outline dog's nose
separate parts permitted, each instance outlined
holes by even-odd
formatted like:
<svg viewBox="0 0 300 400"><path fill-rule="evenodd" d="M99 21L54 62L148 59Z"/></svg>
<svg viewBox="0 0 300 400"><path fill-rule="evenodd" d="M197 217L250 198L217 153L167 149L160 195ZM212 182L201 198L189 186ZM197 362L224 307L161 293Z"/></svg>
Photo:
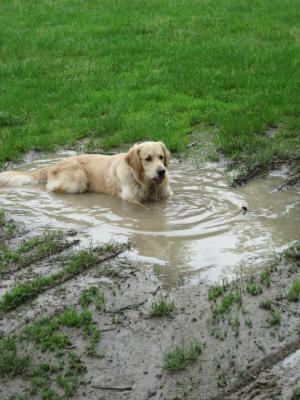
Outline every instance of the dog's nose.
<svg viewBox="0 0 300 400"><path fill-rule="evenodd" d="M158 170L158 174L161 178L162 177L165 175L166 170L164 169L160 169L162 170Z"/></svg>

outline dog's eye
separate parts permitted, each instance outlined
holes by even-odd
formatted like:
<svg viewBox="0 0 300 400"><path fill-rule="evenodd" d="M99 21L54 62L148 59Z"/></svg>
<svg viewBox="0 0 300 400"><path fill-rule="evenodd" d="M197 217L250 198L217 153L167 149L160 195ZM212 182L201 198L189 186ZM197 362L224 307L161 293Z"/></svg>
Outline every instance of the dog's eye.
<svg viewBox="0 0 300 400"><path fill-rule="evenodd" d="M164 158L163 154L162 156L161 154L159 157L160 160L163 160Z"/></svg>
<svg viewBox="0 0 300 400"><path fill-rule="evenodd" d="M149 155L145 160L147 161L151 161L152 160L152 156Z"/></svg>

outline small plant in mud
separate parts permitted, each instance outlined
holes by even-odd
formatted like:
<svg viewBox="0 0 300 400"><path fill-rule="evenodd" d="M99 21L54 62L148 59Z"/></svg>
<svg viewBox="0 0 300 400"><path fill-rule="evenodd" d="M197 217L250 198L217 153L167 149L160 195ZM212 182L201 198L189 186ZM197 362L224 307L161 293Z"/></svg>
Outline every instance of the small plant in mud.
<svg viewBox="0 0 300 400"><path fill-rule="evenodd" d="M267 322L268 322L270 326L277 326L281 324L282 318L281 314L277 311L276 310L272 310L270 313L268 319L267 317Z"/></svg>
<svg viewBox="0 0 300 400"><path fill-rule="evenodd" d="M272 301L269 299L263 299L260 303L259 307L265 310L269 310L268 311L272 310Z"/></svg>
<svg viewBox="0 0 300 400"><path fill-rule="evenodd" d="M298 302L300 299L300 279L295 279L292 284L292 285L289 290L287 295L287 299L291 302Z"/></svg>
<svg viewBox="0 0 300 400"><path fill-rule="evenodd" d="M283 255L286 260L295 264L299 267L300 267L300 241L296 241L298 242L293 243L289 248L284 251Z"/></svg>
<svg viewBox="0 0 300 400"><path fill-rule="evenodd" d="M246 286L246 291L250 294L255 296L261 294L263 290L261 285L258 282L257 284L256 277L253 275L252 275L247 279Z"/></svg>
<svg viewBox="0 0 300 400"><path fill-rule="evenodd" d="M247 319L246 317L245 321L245 325L249 328L252 328L253 324L252 326L252 322L251 319Z"/></svg>
<svg viewBox="0 0 300 400"><path fill-rule="evenodd" d="M19 375L26 371L30 365L31 361L30 357L26 354L23 355L18 351L16 339L12 336L11 337L7 337L0 340L0 377L9 376L14 376Z"/></svg>
<svg viewBox="0 0 300 400"><path fill-rule="evenodd" d="M3 226L5 223L5 213L3 209L0 209L0 226Z"/></svg>
<svg viewBox="0 0 300 400"><path fill-rule="evenodd" d="M163 297L158 298L160 299L154 300L151 304L151 306L150 315L154 317L159 317L170 316L175 309L175 301L166 299Z"/></svg>
<svg viewBox="0 0 300 400"><path fill-rule="evenodd" d="M13 236L15 229L15 225L11 220L7 220L5 213L6 212L2 209L0 209L0 236L3 236L4 233L4 238L10 238Z"/></svg>
<svg viewBox="0 0 300 400"><path fill-rule="evenodd" d="M265 287L270 287L271 283L271 272L272 272L270 268L265 268L260 274L260 280L261 284L267 286Z"/></svg>
<svg viewBox="0 0 300 400"><path fill-rule="evenodd" d="M189 346L183 345L177 345L174 349L169 351L164 355L163 366L164 370L173 371L185 369L189 364L196 362L200 355L202 351L202 343L197 340L193 340Z"/></svg>
<svg viewBox="0 0 300 400"><path fill-rule="evenodd" d="M235 304L239 307L243 306L242 305L242 295L240 291L236 291L232 290L230 291L224 295L220 302L212 306L212 316L214 321L218 321L222 318L225 313L229 312L233 305Z"/></svg>
<svg viewBox="0 0 300 400"><path fill-rule="evenodd" d="M84 290L82 293L80 297L80 304L83 308L87 308L90 304L94 304L96 309L99 311L105 311L106 307L106 301L104 295L97 286L93 286Z"/></svg>
<svg viewBox="0 0 300 400"><path fill-rule="evenodd" d="M216 326L214 325L211 329L211 333L210 331L211 336L215 337L215 338L224 341L227 336L227 331L223 330L218 326Z"/></svg>
<svg viewBox="0 0 300 400"><path fill-rule="evenodd" d="M187 285L188 280L187 276L183 275L185 274L180 274L178 277L177 282L176 280L176 285L177 287L181 287L185 285L186 283Z"/></svg>
<svg viewBox="0 0 300 400"><path fill-rule="evenodd" d="M239 336L240 328L240 321L238 317L233 318L235 319L229 319L229 324L232 328L233 331L235 335L235 337L238 337Z"/></svg>
<svg viewBox="0 0 300 400"><path fill-rule="evenodd" d="M153 272L158 278L161 274L161 269L160 265L157 264L153 266Z"/></svg>
<svg viewBox="0 0 300 400"><path fill-rule="evenodd" d="M57 378L57 382L64 391L65 397L69 397L73 396L76 392L80 384L79 377L85 373L86 369L83 363L75 352L68 353L68 358L67 362L68 366L64 374L59 374Z"/></svg>
<svg viewBox="0 0 300 400"><path fill-rule="evenodd" d="M300 400L300 384L299 382L295 382L293 389L291 400Z"/></svg>
<svg viewBox="0 0 300 400"><path fill-rule="evenodd" d="M215 284L209 288L208 295L209 302L210 301L214 300L221 296L226 292L229 287L229 284L227 278L222 278L222 282L219 284Z"/></svg>
<svg viewBox="0 0 300 400"><path fill-rule="evenodd" d="M222 371L217 377L217 386L219 387L223 387L227 385L227 376L226 371Z"/></svg>

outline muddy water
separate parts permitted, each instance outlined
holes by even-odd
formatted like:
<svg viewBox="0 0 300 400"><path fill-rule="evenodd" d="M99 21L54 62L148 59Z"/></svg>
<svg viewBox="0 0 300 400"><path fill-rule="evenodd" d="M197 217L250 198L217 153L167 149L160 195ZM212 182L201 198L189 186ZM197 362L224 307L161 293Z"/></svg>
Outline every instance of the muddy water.
<svg viewBox="0 0 300 400"><path fill-rule="evenodd" d="M185 274L193 282L202 279L217 280L223 272L233 272L242 263L248 268L252 268L290 241L298 238L300 229L300 205L299 190L293 189L286 192L273 192L274 187L282 180L275 176L253 182L242 188L234 190L228 187L223 170L213 165L198 166L194 163L173 161L170 167L170 173L174 196L166 201L149 204L142 207L125 202L118 198L100 194L68 195L48 193L43 186L0 189L0 205L12 214L17 221L23 221L27 226L37 230L45 229L46 226L53 228L74 228L80 231L85 241L102 242L113 240L131 242L133 249L127 256L159 264L168 284L174 283L181 274ZM69 151L55 155L47 154L32 162L24 165L21 169L37 168L73 154ZM248 210L247 214L242 213L241 206L246 206Z"/></svg>

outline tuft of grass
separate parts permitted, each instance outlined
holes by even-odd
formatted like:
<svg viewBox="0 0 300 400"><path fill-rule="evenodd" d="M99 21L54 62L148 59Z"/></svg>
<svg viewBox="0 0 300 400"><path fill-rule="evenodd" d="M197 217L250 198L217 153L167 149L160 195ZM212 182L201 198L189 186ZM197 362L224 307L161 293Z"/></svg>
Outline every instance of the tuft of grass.
<svg viewBox="0 0 300 400"><path fill-rule="evenodd" d="M283 252L283 255L284 257L287 261L292 263L298 267L300 267L300 241L296 241L298 242L293 243L290 247Z"/></svg>
<svg viewBox="0 0 300 400"><path fill-rule="evenodd" d="M96 309L99 311L105 311L106 307L106 301L104 295L97 286L93 286L84 290L82 293L80 297L80 305L85 308L86 308L92 303L94 304Z"/></svg>
<svg viewBox="0 0 300 400"><path fill-rule="evenodd" d="M210 287L208 293L208 297L209 301L215 300L216 299L224 294L229 287L229 286L228 282L226 278L223 278L221 283L219 284L217 284L217 283Z"/></svg>
<svg viewBox="0 0 300 400"><path fill-rule="evenodd" d="M174 312L175 308L175 301L166 299L163 296L152 302L151 305L150 315L153 317L160 317L169 316Z"/></svg>
<svg viewBox="0 0 300 400"><path fill-rule="evenodd" d="M68 355L68 364L67 371L63 374L58 375L57 382L62 389L64 390L64 394L66 398L72 397L76 392L80 384L79 378L86 370L84 365L75 352L69 352Z"/></svg>
<svg viewBox="0 0 300 400"><path fill-rule="evenodd" d="M255 296L261 294L263 291L262 287L258 282L257 284L256 277L253 275L251 275L247 280L246 287L246 291L250 294Z"/></svg>
<svg viewBox="0 0 300 400"><path fill-rule="evenodd" d="M292 395L291 400L300 400L300 384L296 382L294 385Z"/></svg>
<svg viewBox="0 0 300 400"><path fill-rule="evenodd" d="M186 368L190 364L196 362L202 351L202 345L200 341L194 339L189 346L183 345L177 345L174 349L169 351L164 355L163 364L163 369L170 371L182 370Z"/></svg>
<svg viewBox="0 0 300 400"><path fill-rule="evenodd" d="M217 327L216 325L212 327L211 330L210 334L217 339L221 340L222 342L227 336L227 331L223 330L218 326Z"/></svg>
<svg viewBox="0 0 300 400"><path fill-rule="evenodd" d="M291 302L298 302L300 299L300 279L295 279L292 284L292 285L289 290L287 295L287 299Z"/></svg>
<svg viewBox="0 0 300 400"><path fill-rule="evenodd" d="M265 287L270 287L271 283L271 275L272 271L271 268L267 267L260 273L260 280L261 284L267 286Z"/></svg>
<svg viewBox="0 0 300 400"><path fill-rule="evenodd" d="M179 287L181 287L185 285L186 283L187 285L188 280L187 276L183 274L179 274L178 278L176 282L176 286Z"/></svg>
<svg viewBox="0 0 300 400"><path fill-rule="evenodd" d="M157 264L153 266L153 273L158 277L160 276L162 272L161 270L161 266Z"/></svg>
<svg viewBox="0 0 300 400"><path fill-rule="evenodd" d="M4 210L0 208L0 234L2 230L2 236L4 232L4 236L8 238L9 238L13 237L15 229L15 226L13 222L7 220ZM3 245L1 246L0 247L0 271L1 269L1 263L2 265L1 256L1 248Z"/></svg>
<svg viewBox="0 0 300 400"><path fill-rule="evenodd" d="M0 209L0 227L4 225L5 225L5 211L2 209Z"/></svg>
<svg viewBox="0 0 300 400"><path fill-rule="evenodd" d="M227 385L227 376L226 371L222 371L217 377L217 386L219 387L223 387Z"/></svg>
<svg viewBox="0 0 300 400"><path fill-rule="evenodd" d="M31 358L27 355L20 355L17 349L17 343L15 338L13 336L7 337L0 340L0 377L10 376L11 377L22 374L28 370L30 366L31 362Z"/></svg>
<svg viewBox="0 0 300 400"><path fill-rule="evenodd" d="M238 308L242 306L242 295L240 291L235 291L231 290L231 291L224 295L220 302L212 306L212 316L214 321L219 321L220 318L229 311L234 304L237 304Z"/></svg>
<svg viewBox="0 0 300 400"><path fill-rule="evenodd" d="M268 322L270 326L277 326L281 324L282 318L281 314L277 311L276 310L272 310L270 313L268 318L267 321Z"/></svg>
<svg viewBox="0 0 300 400"><path fill-rule="evenodd" d="M235 335L235 337L238 337L240 332L240 322L239 318L235 317L237 318L231 319L229 319L229 324L232 328L233 331Z"/></svg>
<svg viewBox="0 0 300 400"><path fill-rule="evenodd" d="M44 291L46 287L48 287L52 285L62 277L62 273L58 273L49 276L49 277L40 276L36 278L31 282L20 284L4 294L0 303L0 311L5 312L5 313L12 310L16 308L20 305L34 298L39 294Z"/></svg>
<svg viewBox="0 0 300 400"><path fill-rule="evenodd" d="M252 328L253 325L251 319L245 319L245 324L248 328Z"/></svg>
<svg viewBox="0 0 300 400"><path fill-rule="evenodd" d="M46 317L31 325L27 325L24 331L23 339L29 339L39 345L42 351L51 351L63 349L71 344L69 336L61 332L61 327L72 328L82 328L84 335L90 338L90 343L88 346L88 351L96 345L99 341L101 337L101 333L95 326L92 318L92 314L89 310L85 309L80 312L72 308L73 309L68 309L61 313L52 317Z"/></svg>
<svg viewBox="0 0 300 400"><path fill-rule="evenodd" d="M259 306L261 306L259 307L265 310L269 310L268 311L272 310L272 301L269 299L265 299L261 301Z"/></svg>

